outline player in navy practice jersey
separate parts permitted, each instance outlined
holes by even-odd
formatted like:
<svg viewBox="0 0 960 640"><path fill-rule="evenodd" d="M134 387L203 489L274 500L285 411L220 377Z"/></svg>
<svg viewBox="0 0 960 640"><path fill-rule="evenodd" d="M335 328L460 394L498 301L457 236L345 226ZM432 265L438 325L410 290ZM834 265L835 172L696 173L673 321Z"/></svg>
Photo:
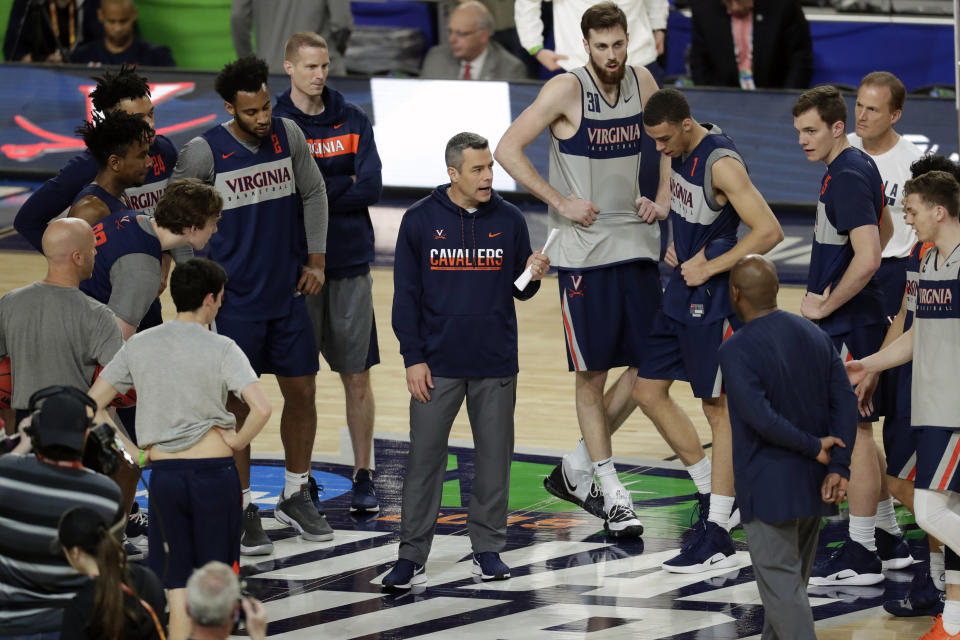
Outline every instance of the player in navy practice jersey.
<svg viewBox="0 0 960 640"><path fill-rule="evenodd" d="M748 176L746 168L732 141L714 124L696 122L682 93L674 89L662 89L649 98L643 116L644 126L659 150L671 162L670 187L670 216L677 266L664 291L663 303L646 344L645 362L639 367L634 397L682 461L697 485L700 499L700 517L694 533L679 555L661 565L669 572L694 573L737 564L729 532L734 492L731 426L722 386L718 350L723 341L732 334L734 318L728 291L729 270L745 255L769 252L784 237L778 221ZM668 394L676 379L689 381L711 427L713 438L713 465L706 457L690 419ZM741 219L751 231L738 241L737 232Z"/></svg>
<svg viewBox="0 0 960 640"><path fill-rule="evenodd" d="M917 431L910 428L912 361L896 368L895 402L887 404L888 410L892 407L894 411L885 416L883 439L887 466L886 479L891 491L907 509L914 513L914 482L917 471ZM945 562L942 543L933 536L927 535L930 553L928 567L922 562L913 567L914 575L910 590L904 599L885 602L883 607L890 613L900 616L935 615L942 610L942 592L945 587ZM917 241L910 250L905 271L905 291L901 291L901 305L888 330L881 348L887 347L912 326L916 308L916 296L919 283L920 264L932 244ZM910 172L914 178L930 171L947 171L960 181L960 166L941 155L927 155L910 164ZM861 413L868 414L873 410L872 397L879 379L877 373L869 373L857 385L856 391L859 399ZM882 526L878 506L878 533ZM911 226L910 233L915 236ZM902 184L900 189L902 201Z"/></svg>
<svg viewBox="0 0 960 640"><path fill-rule="evenodd" d="M80 285L81 290L108 306L115 313L125 341L135 333L153 302L161 285L163 252L178 247L189 246L196 250L201 250L216 231L223 200L215 189L195 179L183 179L171 183L161 197L153 217L127 210L114 212L94 225L98 258L92 276Z"/></svg>
<svg viewBox="0 0 960 640"><path fill-rule="evenodd" d="M956 392L956 368L960 355L960 221L960 185L950 172L932 171L905 182L904 209L907 223L914 227L919 241L933 243L920 262L915 291L907 291L908 298L913 296L915 307L914 323L901 336L877 353L846 365L851 382L857 385L866 376L913 360L911 395L911 423L916 439L916 469L914 508L918 526L946 544L946 600L942 614L923 638L930 640L960 639L960 486L957 459L960 454L960 397Z"/></svg>
<svg viewBox="0 0 960 640"><path fill-rule="evenodd" d="M884 199L882 180L875 163L865 152L851 147L845 135L846 105L838 90L830 86L819 86L802 94L792 109L799 142L810 162L823 162L828 168L821 182L807 290L801 304L801 313L828 333L845 361L874 352L881 345L885 328L881 291L874 275L880 264L882 246L881 229L888 239L893 226ZM849 492L850 515L849 540L813 569L810 583L822 586L841 584L870 585L883 580L882 567L884 561L898 566L912 563L908 549L899 536L875 533L877 505L881 497L884 461L873 439L872 422L878 418L874 412L861 418L851 458Z"/></svg>
<svg viewBox="0 0 960 640"><path fill-rule="evenodd" d="M375 409L369 369L380 361L373 304L370 264L374 259L374 232L368 208L379 200L382 186L381 165L370 120L361 108L346 101L342 94L326 84L330 61L329 49L325 40L314 32L299 32L290 37L285 48L284 67L291 79L291 88L276 98L275 114L292 120L303 130L314 158L324 177L330 212L324 286L318 295L307 298L317 348L332 370L339 373L346 397L346 418L354 455L354 483L350 511L373 512L380 510L374 489L371 466Z"/></svg>
<svg viewBox="0 0 960 640"><path fill-rule="evenodd" d="M660 302L659 272L660 236L658 221L667 217L667 163L652 154L641 154L643 139L641 116L645 103L658 87L647 69L627 65L628 24L624 12L612 1L590 6L580 21L589 63L547 81L533 104L522 113L502 137L494 156L516 181L548 205L550 225L560 230L549 259L557 268L569 370L575 371L575 398L582 441L544 481L545 488L554 495L572 502L605 521L605 528L613 536L639 536L644 528L634 512L632 497L617 476L612 457L611 436L637 406L631 396L637 366L643 359L643 343ZM550 179L540 177L523 151L547 128L550 132ZM624 366L628 368L605 395L604 390L609 369Z"/></svg>
<svg viewBox="0 0 960 640"><path fill-rule="evenodd" d="M142 118L119 111L106 114L103 118L96 116L77 131L83 138L88 150L94 156L99 169L94 180L79 192L69 213L71 217L80 217L92 226L109 214L131 209L124 196L125 188L142 185L152 163L148 153L149 143L154 131Z"/></svg>
<svg viewBox="0 0 960 640"><path fill-rule="evenodd" d="M71 159L55 177L45 182L20 208L14 222L16 230L41 252L41 238L47 224L72 204L80 190L93 181L98 171L97 161L88 150ZM102 114L120 110L143 118L152 129L155 125L154 110L147 80L124 65L118 72L107 72L97 79L97 85L90 95L93 108ZM177 158L176 148L164 135L151 135L149 154L152 164L141 186L127 188L125 195L131 208L151 214L164 189Z"/></svg>
<svg viewBox="0 0 960 640"><path fill-rule="evenodd" d="M304 296L318 294L324 282L327 217L327 204L324 182L301 130L290 120L272 117L266 62L250 56L225 66L216 79L216 87L232 119L191 140L182 150L172 178L195 177L215 187L225 202L218 232L210 241L210 257L221 264L228 273L225 301L217 316L216 331L233 339L243 350L257 374L275 373L284 402L280 428L285 452L286 482L274 515L279 521L292 526L307 540L330 540L334 533L310 498L310 461L316 430L315 383L318 361ZM236 455L244 493L244 528L240 551L246 554L270 553L274 545L262 530L256 505L252 504L249 487L249 447ZM246 408L236 400L228 405L242 423ZM306 234L306 265L301 246Z"/></svg>

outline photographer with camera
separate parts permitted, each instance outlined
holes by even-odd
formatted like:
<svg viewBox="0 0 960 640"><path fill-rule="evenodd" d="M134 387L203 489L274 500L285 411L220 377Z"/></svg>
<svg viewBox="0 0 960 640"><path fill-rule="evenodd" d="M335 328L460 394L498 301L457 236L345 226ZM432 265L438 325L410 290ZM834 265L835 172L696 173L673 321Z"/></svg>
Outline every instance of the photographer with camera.
<svg viewBox="0 0 960 640"><path fill-rule="evenodd" d="M99 407L98 418L108 419L103 411L118 391L124 392L133 385L137 390L137 419L140 465L150 462L148 563L165 586L170 607L170 638L176 640L188 637L185 585L194 569L213 559L233 565L239 561L243 512L240 483L233 457L235 451L244 449L261 430L273 410L262 386L243 352L232 339L208 330L222 304L227 274L221 266L209 259L194 258L176 267L170 278L170 291L177 310L176 319L133 335L101 373L89 393ZM226 408L227 396L232 392L246 403L250 412L241 426Z"/></svg>
<svg viewBox="0 0 960 640"><path fill-rule="evenodd" d="M118 533L119 527L111 528L97 512L87 507L75 507L64 513L59 522L58 534L51 548L62 553L73 568L91 579L66 606L61 629L61 640L165 640L164 624L166 604L164 591L157 578L148 568L136 563L129 563Z"/></svg>
<svg viewBox="0 0 960 640"><path fill-rule="evenodd" d="M24 455L10 454L0 457L0 638L37 634L44 638L58 638L64 607L88 580L70 566L62 553L50 549L61 515L73 506L89 507L108 523L125 521L120 489L113 480L88 468L83 462L86 449L101 449L103 441L91 442L95 404L78 388L57 386L40 389L29 399L30 425L28 431L35 454ZM109 427L101 426L99 432L111 442L114 434Z"/></svg>
<svg viewBox="0 0 960 640"><path fill-rule="evenodd" d="M267 621L265 608L259 601L242 593L239 581L233 570L223 562L211 561L195 571L188 580L186 589L187 607L192 627L190 638L194 640L223 640L229 637L239 621L244 620L248 636L256 640L261 640L266 637Z"/></svg>

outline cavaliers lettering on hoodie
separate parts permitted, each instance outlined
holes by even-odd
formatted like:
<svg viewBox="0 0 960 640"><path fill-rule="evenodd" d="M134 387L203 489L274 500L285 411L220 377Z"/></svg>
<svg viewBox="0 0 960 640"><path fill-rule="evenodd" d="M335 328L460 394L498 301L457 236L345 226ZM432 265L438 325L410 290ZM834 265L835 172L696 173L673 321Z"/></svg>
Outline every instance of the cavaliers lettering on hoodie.
<svg viewBox="0 0 960 640"><path fill-rule="evenodd" d="M518 340L514 299L527 300L539 290L540 281L531 282L522 293L512 283L523 271L532 252L526 223L519 209L492 191L490 201L482 204L473 212L468 212L451 201L447 194L450 184L444 184L407 210L401 222L395 254L394 277L393 326L406 367L425 362L434 376L455 378L504 377L518 373Z"/></svg>

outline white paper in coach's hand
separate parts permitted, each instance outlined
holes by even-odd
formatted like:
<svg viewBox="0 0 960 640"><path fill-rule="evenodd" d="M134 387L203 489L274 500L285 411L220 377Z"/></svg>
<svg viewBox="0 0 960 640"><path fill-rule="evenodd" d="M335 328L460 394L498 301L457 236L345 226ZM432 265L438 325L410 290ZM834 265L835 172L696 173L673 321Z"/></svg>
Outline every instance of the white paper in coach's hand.
<svg viewBox="0 0 960 640"><path fill-rule="evenodd" d="M523 291L532 279L532 272L530 267L528 266L520 276L515 280L514 285L521 291ZM558 228L554 228L549 231L548 237L541 251L542 254L547 254L558 233Z"/></svg>

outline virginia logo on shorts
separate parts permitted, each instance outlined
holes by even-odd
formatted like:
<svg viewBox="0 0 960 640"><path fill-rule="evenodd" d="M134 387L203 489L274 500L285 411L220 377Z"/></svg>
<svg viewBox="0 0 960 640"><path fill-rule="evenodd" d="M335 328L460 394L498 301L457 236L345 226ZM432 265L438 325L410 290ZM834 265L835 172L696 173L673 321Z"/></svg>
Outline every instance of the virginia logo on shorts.
<svg viewBox="0 0 960 640"><path fill-rule="evenodd" d="M578 295L582 297L585 296L583 292L580 288L582 281L582 274L574 275L571 274L570 277L573 287L572 289L568 287L567 290L568 297L572 298L573 296Z"/></svg>

